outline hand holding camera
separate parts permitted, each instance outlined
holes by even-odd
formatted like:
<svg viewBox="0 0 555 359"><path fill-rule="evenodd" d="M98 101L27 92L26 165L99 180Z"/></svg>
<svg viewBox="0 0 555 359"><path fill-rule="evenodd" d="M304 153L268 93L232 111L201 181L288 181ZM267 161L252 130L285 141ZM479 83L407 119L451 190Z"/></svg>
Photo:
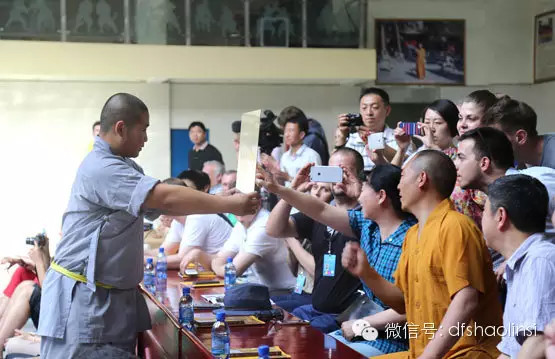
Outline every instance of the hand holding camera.
<svg viewBox="0 0 555 359"><path fill-rule="evenodd" d="M49 264L50 260L49 249L49 241L48 237L44 234L39 234L34 237L26 238L26 244L32 244L33 246L28 253L29 257L35 264L36 267L38 265L43 266L46 264Z"/></svg>

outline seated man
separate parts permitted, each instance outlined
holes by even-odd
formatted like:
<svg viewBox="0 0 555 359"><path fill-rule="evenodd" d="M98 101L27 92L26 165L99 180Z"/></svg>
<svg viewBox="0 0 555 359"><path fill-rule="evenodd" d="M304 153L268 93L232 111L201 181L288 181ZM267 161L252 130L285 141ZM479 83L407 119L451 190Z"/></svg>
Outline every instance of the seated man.
<svg viewBox="0 0 555 359"><path fill-rule="evenodd" d="M294 290L289 294L273 297L272 301L277 305L286 311L290 312L303 305L307 305L312 303L312 295L314 288L315 280L315 259L313 253L313 244L309 238L286 237L282 239L285 241L290 252L290 264L293 272L297 278L297 282ZM305 193L310 192L311 195L327 203L332 200L331 183L325 183L321 182L315 183L307 182L300 186L295 186L298 191ZM267 226L267 232L272 230L270 229L274 211L278 211L275 207L270 216ZM289 216L289 213L283 213L286 222ZM281 237L277 234L276 237Z"/></svg>
<svg viewBox="0 0 555 359"><path fill-rule="evenodd" d="M296 281L287 262L288 253L286 245L283 241L266 234L266 225L269 214L266 210L259 208L254 215L237 216L238 222L232 231L228 239L212 261L212 269L219 277L224 277L227 258L233 258L233 263L236 269L237 276L242 275L251 265L254 278L248 278L268 287L271 296L289 293L295 286Z"/></svg>
<svg viewBox="0 0 555 359"><path fill-rule="evenodd" d="M467 132L459 138L457 158L455 162L461 187L465 189L479 189L487 194L489 185L497 179L506 175L522 173L536 178L545 185L551 198L548 209L548 215L545 220L546 224L546 232L553 233L554 229L551 221L551 216L555 208L555 170L547 167L532 167L518 171L513 168L514 160L511 143L501 131L488 127L474 129ZM503 271L503 257L498 253L492 252L494 268Z"/></svg>
<svg viewBox="0 0 555 359"><path fill-rule="evenodd" d="M166 255L174 254L178 251L181 240L186 219L186 216L179 216L161 215L158 219L160 223L169 227L169 228L160 247L164 248ZM167 178L161 183L184 186L184 180L176 178ZM145 262L147 257L156 257L158 250L157 248L153 249L145 250ZM196 188L193 182L188 187ZM145 239L146 241L146 234Z"/></svg>
<svg viewBox="0 0 555 359"><path fill-rule="evenodd" d="M162 246L166 249L167 263L169 269L179 269L184 272L189 263L195 264L200 263L206 270L210 270L212 258L218 251L229 236L231 232L232 226L227 217L222 214L196 214L187 216L170 216L173 220L169 231ZM165 183L187 187L184 180L172 181L171 182L166 180ZM190 179L185 174L184 179ZM204 187L206 193L208 186Z"/></svg>
<svg viewBox="0 0 555 359"><path fill-rule="evenodd" d="M14 335L15 330L22 328L30 316L36 328L38 328L40 311L41 287L47 270L50 265L49 243L47 239L44 244L40 246L35 242L34 247L29 250L29 257L34 264L38 279L38 284L31 280L27 280L22 282L17 286L8 303L0 321L0 359L3 357L2 354L7 339Z"/></svg>
<svg viewBox="0 0 555 359"><path fill-rule="evenodd" d="M237 177L237 171L235 170L227 170L229 171L225 171L221 179L222 191L225 192L235 188L236 187Z"/></svg>
<svg viewBox="0 0 555 359"><path fill-rule="evenodd" d="M218 161L213 160L209 161L203 163L202 173L203 172L209 175L210 181L210 187L209 194L218 194L223 190L222 185L222 178L225 172L225 168L223 164Z"/></svg>
<svg viewBox="0 0 555 359"><path fill-rule="evenodd" d="M548 194L544 186L535 178L524 175L510 175L499 178L489 185L488 197L482 222L487 245L502 254L507 262L505 273L507 284L507 302L502 321L506 332L497 348L504 354L499 358L516 358L522 346L515 340L518 332L527 330L542 331L555 314L555 244L544 238L545 219L548 203ZM533 204L529 201L533 197Z"/></svg>
<svg viewBox="0 0 555 359"><path fill-rule="evenodd" d="M345 238L353 237L359 239L368 257L383 277L393 282L393 273L397 265L406 231L415 223L413 218L402 211L397 188L400 176L400 169L391 165L378 165L370 174L361 191L360 184L353 171L347 166L343 167L345 175L344 183L334 184L334 193L342 195L336 197L336 206L331 206L271 182L264 183L270 191L275 191L281 198L297 208L311 218L342 233ZM353 343L349 341L354 337L352 326L354 319L343 323L341 331L331 334L337 339L345 343L366 356L378 355L407 349L407 345L402 340L382 339ZM406 318L391 309L374 294L371 288L364 286L365 292L370 299L372 310L366 314L376 314L366 318L375 328L385 329L387 323L403 323ZM356 154L356 168L362 169L362 159L356 151L346 148L342 148L332 154L330 161L332 165L340 155L346 156L336 164L348 164L347 159L352 157L351 154ZM362 208L353 209L349 206L344 206L342 201L354 200L358 197ZM298 178L308 179L310 166L306 166L298 173ZM342 269L338 270L340 258L336 258L336 270L348 278ZM342 251L350 242L344 241L341 245ZM297 310L292 313L297 315Z"/></svg>
<svg viewBox="0 0 555 359"><path fill-rule="evenodd" d="M332 264L332 272L325 272L324 266L329 263L326 258L339 258L346 242L356 239L335 231L319 221L315 221L303 207L296 207L301 211L290 216L292 207L286 196L282 196L282 192L287 189L275 182L267 187L270 191L283 198L272 211L267 226L267 233L272 236L285 238L289 237L306 238L311 241L315 265L315 280L311 303L305 304L299 302L299 307L295 308L292 313L302 319L310 321L311 325L326 333L339 329L335 319L342 312L357 298L357 291L360 287L360 281L342 268L338 259ZM328 162L333 166L344 165L356 173L360 173L363 168L362 157L354 150L345 148L334 153ZM351 195L344 182L334 184L332 188L336 208L338 212L344 213L358 206L356 195ZM308 181L306 174L310 167L306 165L297 175L291 183L291 193L310 200L310 203L316 203L320 206L326 203L313 196L306 196L297 190ZM275 304L280 305L279 297Z"/></svg>
<svg viewBox="0 0 555 359"><path fill-rule="evenodd" d="M398 313L405 313L409 324L409 351L385 355L379 358L446 358L493 359L499 355L496 346L500 340L499 336L488 336L479 332L468 335L464 328L492 326L498 328L502 323L501 307L497 297L496 285L489 253L479 230L470 218L455 211L449 199L454 187L457 175L456 169L451 159L441 151L425 150L418 153L403 167L401 179L398 186L403 210L412 212L420 222L407 231L401 255L394 275L395 284L390 283L374 269L375 264L370 265L364 252L356 243L348 243L343 253L342 264L350 271L361 278L376 296Z"/></svg>

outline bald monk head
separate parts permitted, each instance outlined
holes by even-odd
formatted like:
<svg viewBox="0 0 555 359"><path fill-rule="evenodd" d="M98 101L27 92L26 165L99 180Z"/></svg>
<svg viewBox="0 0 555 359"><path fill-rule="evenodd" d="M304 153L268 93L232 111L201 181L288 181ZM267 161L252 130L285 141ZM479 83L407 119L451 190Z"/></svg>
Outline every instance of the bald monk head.
<svg viewBox="0 0 555 359"><path fill-rule="evenodd" d="M424 150L416 154L403 168L401 180L398 187L400 191L402 206L403 210L410 211L410 208L422 201L427 201L431 199L439 201L449 198L454 188L457 177L457 173L456 168L453 162L447 155L440 151L432 150Z"/></svg>
<svg viewBox="0 0 555 359"><path fill-rule="evenodd" d="M149 116L148 109L142 100L130 94L124 93L117 93L109 98L102 109L100 121L101 128L100 137L106 141L114 154L124 157L137 157L139 153L148 139L146 131L149 125Z"/></svg>

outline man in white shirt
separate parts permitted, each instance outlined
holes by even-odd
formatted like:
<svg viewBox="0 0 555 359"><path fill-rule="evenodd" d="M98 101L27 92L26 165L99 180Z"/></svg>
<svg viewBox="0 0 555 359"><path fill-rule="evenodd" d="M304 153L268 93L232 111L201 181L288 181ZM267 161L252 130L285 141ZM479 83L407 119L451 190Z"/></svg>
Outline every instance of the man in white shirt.
<svg viewBox="0 0 555 359"><path fill-rule="evenodd" d="M289 293L295 286L296 280L287 263L288 251L285 241L266 235L266 224L269 214L267 210L261 209L254 215L238 216L238 222L233 229L229 238L223 247L212 261L212 269L218 276L223 277L225 273L225 266L227 258L231 257L238 276L242 275L247 268L251 267L255 281L268 287L272 296Z"/></svg>
<svg viewBox="0 0 555 359"><path fill-rule="evenodd" d="M280 162L280 169L283 173L286 185L288 186L299 170L308 163L314 163L317 165L321 165L321 159L319 154L314 150L310 148L303 143L304 138L308 132L308 120L303 116L299 114L298 115L287 118L285 122L284 135L284 142L290 149L282 155Z"/></svg>
<svg viewBox="0 0 555 359"><path fill-rule="evenodd" d="M161 247L164 247L167 258L167 262L168 268L173 269L180 268L183 272L189 263L200 263L206 270L210 270L212 258L223 245L231 233L232 225L228 218L221 214L197 214L199 215L181 216L166 216L172 219L170 229L167 234ZM168 184L186 186L184 180L170 179L163 181ZM197 181L192 183L193 187L200 186L201 182ZM155 258L156 252L152 251L146 254ZM183 176L188 180L194 179L193 176ZM206 186L203 192L206 192L208 188Z"/></svg>
<svg viewBox="0 0 555 359"><path fill-rule="evenodd" d="M375 166L365 150L368 132L375 133L383 132L384 138L384 142L386 146L384 150L384 155L389 161L394 157L395 153L398 149L394 134L394 129L386 126L385 122L387 117L391 111L389 96L385 90L373 87L361 90L359 105L359 110L362 117L363 126L359 127L358 132L350 133L349 120L346 113L338 116L338 130L336 134L336 149L343 146L354 149L361 154L364 160L364 170L369 171ZM410 148L407 154L410 154Z"/></svg>
<svg viewBox="0 0 555 359"><path fill-rule="evenodd" d="M204 162L203 166L202 171L208 175L210 179L210 187L209 194L215 194L222 192L222 178L225 172L225 166L221 162L214 160Z"/></svg>

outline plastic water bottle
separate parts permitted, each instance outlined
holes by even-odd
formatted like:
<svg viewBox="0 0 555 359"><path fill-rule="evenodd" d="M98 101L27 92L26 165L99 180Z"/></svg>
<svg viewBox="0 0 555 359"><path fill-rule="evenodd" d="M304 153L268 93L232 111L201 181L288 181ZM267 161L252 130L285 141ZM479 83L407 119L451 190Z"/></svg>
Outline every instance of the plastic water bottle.
<svg viewBox="0 0 555 359"><path fill-rule="evenodd" d="M179 304L179 322L182 327L192 331L194 328L193 324L194 320L194 314L193 299L190 294L190 288L185 286L182 290L182 295Z"/></svg>
<svg viewBox="0 0 555 359"><path fill-rule="evenodd" d="M234 265L233 264L233 258L229 257L228 256L227 261L227 262L225 266L225 270L224 281L225 289L228 289L234 286L236 282L236 269Z"/></svg>
<svg viewBox="0 0 555 359"><path fill-rule="evenodd" d="M167 262L166 257L164 252L164 248L159 248L159 252L157 256L156 271L156 294L159 300L163 301L166 297L167 285Z"/></svg>
<svg viewBox="0 0 555 359"><path fill-rule="evenodd" d="M230 333L229 328L225 320L225 312L217 312L216 317L216 321L212 328L212 338L211 351L212 355L216 358L224 359L229 357L230 349Z"/></svg>
<svg viewBox="0 0 555 359"><path fill-rule="evenodd" d="M154 295L155 295L156 291L156 287L155 270L153 262L153 258L148 257L144 269L144 274L143 283L147 291Z"/></svg>
<svg viewBox="0 0 555 359"><path fill-rule="evenodd" d="M258 347L258 359L269 359L269 346L267 345L262 345Z"/></svg>

